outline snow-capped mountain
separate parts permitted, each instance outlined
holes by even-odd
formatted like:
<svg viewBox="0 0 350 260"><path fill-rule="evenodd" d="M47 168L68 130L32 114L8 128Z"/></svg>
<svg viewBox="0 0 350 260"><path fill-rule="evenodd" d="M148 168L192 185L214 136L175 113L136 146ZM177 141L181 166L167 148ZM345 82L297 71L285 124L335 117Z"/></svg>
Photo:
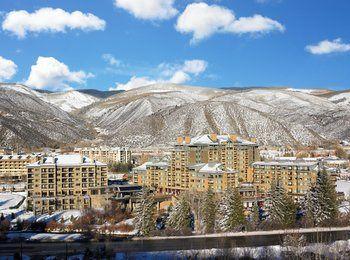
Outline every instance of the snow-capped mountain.
<svg viewBox="0 0 350 260"><path fill-rule="evenodd" d="M175 140L178 135L196 135L211 132L219 132L236 133L245 137L254 136L263 144L285 144L296 145L317 143L347 137L350 132L350 118L349 109L334 103L325 98L302 92L286 89L262 88L238 91L230 90L181 86L166 84L155 85L127 91L102 101L93 104L79 111L81 115L108 134L105 138L116 144L126 144L136 146L167 145Z"/></svg>
<svg viewBox="0 0 350 260"><path fill-rule="evenodd" d="M0 146L16 140L23 144L33 146L72 142L88 139L112 145L127 145L135 147L142 147L163 145L168 146L175 142L177 135L189 135L193 136L210 132L235 133L244 137L256 137L261 144L280 145L299 145L318 144L335 140L346 140L350 135L350 105L344 105L347 96L337 99L339 92L323 94L284 88L221 89L185 86L170 84L158 84L118 93L102 93L106 98L98 97L78 91L73 91L62 93L44 93L33 90L22 85L0 85ZM85 130L94 128L96 131ZM93 93L92 89L87 93Z"/></svg>
<svg viewBox="0 0 350 260"><path fill-rule="evenodd" d="M91 131L88 130L89 128L83 121L76 118L59 108L42 100L42 94L23 85L15 84L0 84L0 146L6 145L23 147L30 146L45 146L66 143L70 144L83 139L87 139L92 137Z"/></svg>
<svg viewBox="0 0 350 260"><path fill-rule="evenodd" d="M342 105L350 107L350 91L343 91L345 92L336 93L330 97L329 98L330 101L339 105Z"/></svg>
<svg viewBox="0 0 350 260"><path fill-rule="evenodd" d="M43 93L42 95L42 99L61 108L63 110L67 112L71 112L78 109L82 108L100 100L99 98L74 90L70 90L70 91L63 92L49 93Z"/></svg>

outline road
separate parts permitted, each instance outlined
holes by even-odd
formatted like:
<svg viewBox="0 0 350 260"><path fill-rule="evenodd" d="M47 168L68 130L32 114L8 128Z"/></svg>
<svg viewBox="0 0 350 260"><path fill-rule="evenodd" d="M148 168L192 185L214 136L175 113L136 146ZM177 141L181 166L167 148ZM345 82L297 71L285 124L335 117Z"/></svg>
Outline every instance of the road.
<svg viewBox="0 0 350 260"><path fill-rule="evenodd" d="M113 255L119 252L129 253L140 252L147 252L170 251L218 248L251 247L279 245L283 242L283 237L287 234L303 234L309 243L324 242L331 242L339 240L346 240L350 239L350 227L344 227L340 228L326 228L310 229L288 230L264 231L254 232L217 234L193 236L186 237L182 236L178 237L159 237L143 239L139 238L117 242L85 242L61 243L57 242L45 243L32 243L28 242L18 243L0 243L0 256L4 256L13 255L14 252L19 252L22 245L22 250L25 255L34 256L42 256L53 255L63 257L67 253L68 255L82 253L88 248L92 251L104 247L108 255Z"/></svg>

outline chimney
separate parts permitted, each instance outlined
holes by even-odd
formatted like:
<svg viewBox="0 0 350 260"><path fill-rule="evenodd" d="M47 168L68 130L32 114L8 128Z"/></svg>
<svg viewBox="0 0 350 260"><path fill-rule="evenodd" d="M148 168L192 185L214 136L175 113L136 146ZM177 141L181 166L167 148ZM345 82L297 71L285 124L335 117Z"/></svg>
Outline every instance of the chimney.
<svg viewBox="0 0 350 260"><path fill-rule="evenodd" d="M213 142L217 142L218 138L217 140L217 134L216 133L212 133L211 135L210 133L210 138Z"/></svg>
<svg viewBox="0 0 350 260"><path fill-rule="evenodd" d="M178 138L177 136L177 142L179 145L183 143L183 137L179 136Z"/></svg>
<svg viewBox="0 0 350 260"><path fill-rule="evenodd" d="M185 138L185 142L186 144L190 144L191 141L191 137L190 136L186 136Z"/></svg>
<svg viewBox="0 0 350 260"><path fill-rule="evenodd" d="M237 142L237 135L229 135L229 139L230 138L232 142Z"/></svg>

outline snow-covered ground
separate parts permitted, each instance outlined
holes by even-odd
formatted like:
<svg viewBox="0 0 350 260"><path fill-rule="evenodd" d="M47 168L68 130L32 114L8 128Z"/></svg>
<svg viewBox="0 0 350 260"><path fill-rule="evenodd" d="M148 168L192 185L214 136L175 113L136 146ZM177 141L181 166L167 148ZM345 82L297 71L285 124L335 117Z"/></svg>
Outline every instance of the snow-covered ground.
<svg viewBox="0 0 350 260"><path fill-rule="evenodd" d="M338 180L336 184L337 184L336 189L339 192L345 192L343 193L347 196L350 196L350 181L342 180Z"/></svg>
<svg viewBox="0 0 350 260"><path fill-rule="evenodd" d="M63 110L67 112L69 112L82 108L91 104L98 101L99 99L93 96L83 93L77 91L71 90L72 91L54 93L44 94L43 96L43 100L59 107Z"/></svg>
<svg viewBox="0 0 350 260"><path fill-rule="evenodd" d="M76 234L78 233L73 234L65 233L35 233L27 232L29 233L23 232L11 232L7 234L7 237L10 241L13 240L23 239L27 241L75 241L80 240L84 237L80 234Z"/></svg>
<svg viewBox="0 0 350 260"><path fill-rule="evenodd" d="M12 193L6 192L4 193L0 193L0 211L6 210L16 206L24 199L23 193Z"/></svg>
<svg viewBox="0 0 350 260"><path fill-rule="evenodd" d="M25 198L26 198L27 194L26 192L0 192L0 214L3 213L5 217L10 216L13 212L15 215L15 219L12 220L12 224L18 221L42 221L47 223L53 220L61 222L63 218L65 224L70 224L72 218L76 218L80 217L82 213L78 210L74 210L58 211L51 214L45 214L35 217L33 213L26 210L26 201L25 199L21 205L18 204ZM12 208L16 206L20 206L17 208Z"/></svg>
<svg viewBox="0 0 350 260"><path fill-rule="evenodd" d="M25 198L27 197L27 193L25 192L1 192L0 195L0 213L4 214L5 217L12 214L13 213L17 216L18 216L25 213L26 202Z"/></svg>

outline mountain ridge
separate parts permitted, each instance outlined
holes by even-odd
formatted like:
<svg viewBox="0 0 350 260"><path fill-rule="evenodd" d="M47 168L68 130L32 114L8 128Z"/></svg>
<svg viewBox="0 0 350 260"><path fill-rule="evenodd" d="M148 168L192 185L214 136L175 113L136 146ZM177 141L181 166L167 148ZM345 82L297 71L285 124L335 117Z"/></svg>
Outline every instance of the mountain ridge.
<svg viewBox="0 0 350 260"><path fill-rule="evenodd" d="M48 110L53 109L52 117L65 115L68 125L67 132L71 135L73 142L89 141L100 144L123 145L137 147L160 146L167 146L172 144L178 135L195 135L212 132L235 133L244 137L256 137L262 145L288 145L295 146L316 144L349 138L350 132L350 106L332 99L337 93L328 97L313 91L297 91L291 88L267 88L227 89L187 86L171 84L156 84L122 92L112 93L104 98L100 98L86 93L94 91L80 92L44 93L30 89L23 85L14 85L12 91L31 96ZM11 96L3 94L12 87L1 84L0 89L1 98L10 100ZM71 129L72 123L77 124L78 134L72 136ZM57 138L58 143L65 143L69 138ZM62 135L64 128L59 131L55 129L54 136L60 136L56 131ZM22 124L26 125L26 120L19 116L18 121L23 120ZM48 100L47 96L52 97L60 96L55 100ZM1 107L0 112L7 109L9 107ZM79 107L74 103L78 99ZM90 130L84 132L81 127ZM56 138L47 138L51 141ZM65 102L60 104L57 100Z"/></svg>

